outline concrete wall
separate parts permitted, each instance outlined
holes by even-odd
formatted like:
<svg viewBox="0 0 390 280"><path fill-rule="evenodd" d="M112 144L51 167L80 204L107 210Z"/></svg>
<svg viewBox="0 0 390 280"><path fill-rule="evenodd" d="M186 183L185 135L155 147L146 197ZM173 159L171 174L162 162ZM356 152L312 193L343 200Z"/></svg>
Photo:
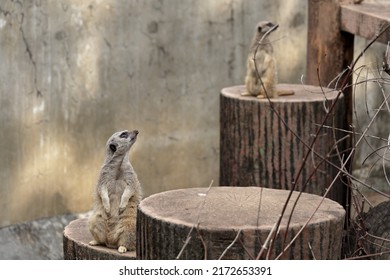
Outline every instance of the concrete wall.
<svg viewBox="0 0 390 280"><path fill-rule="evenodd" d="M207 187L212 180L218 186L219 166L219 91L224 87L243 83L247 50L255 24L260 20L268 19L280 24L278 31L273 35L275 52L278 60L280 82L299 83L305 73L307 0L276 1L256 0L146 0L142 1L124 0L57 0L26 0L20 1L2 0L0 4L0 159L0 227L34 219L67 213L83 212L91 209L91 196L104 155L104 143L112 133L120 129L139 129L140 136L131 153L130 157L147 195L166 190L187 187ZM384 174L388 168L379 157L370 156L363 167L362 163L374 148L383 146L386 142L369 138L366 144L360 144L354 164L356 176L380 178L381 190L389 190ZM356 121L363 130L368 125L375 111L383 100L383 93L377 84L370 84L368 90L362 85L356 92ZM375 120L368 133L387 139L389 115L386 108ZM370 78L374 76L385 46L375 46L360 63L368 66ZM366 42L358 39L355 52L361 51Z"/></svg>
<svg viewBox="0 0 390 280"><path fill-rule="evenodd" d="M64 213L88 211L91 206L91 195L104 154L104 143L114 131L121 129L138 129L141 134L130 155L147 195L165 190L186 187L207 187L213 179L214 185L218 184L219 162L219 93L221 88L243 83L246 55L254 27L259 20L269 19L281 24L275 36L275 51L282 64L279 75L282 82L298 82L304 73L306 38L306 1L212 0L195 1L185 0L158 1L98 0L85 1L75 0L32 0L20 1L2 0L0 6L0 157L0 226Z"/></svg>
<svg viewBox="0 0 390 280"><path fill-rule="evenodd" d="M373 187L390 195L390 153L387 147L390 134L389 128L390 118L390 107L388 97L390 93L390 76L382 71L383 55L386 51L387 46L380 43L375 43L358 63L356 67L357 71L354 77L355 86L354 91L354 105L355 109L353 117L354 118L355 142L359 141L354 159L354 168L353 172L355 176ZM355 40L355 57L365 48L369 40L357 37ZM360 184L355 184L363 190L367 189ZM361 139L362 133L365 133L365 137Z"/></svg>

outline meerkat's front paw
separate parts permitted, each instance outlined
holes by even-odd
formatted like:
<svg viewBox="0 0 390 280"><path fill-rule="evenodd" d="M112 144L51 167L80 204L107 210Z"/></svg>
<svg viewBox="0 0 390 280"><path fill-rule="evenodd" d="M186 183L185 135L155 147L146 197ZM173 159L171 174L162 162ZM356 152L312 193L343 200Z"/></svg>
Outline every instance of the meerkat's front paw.
<svg viewBox="0 0 390 280"><path fill-rule="evenodd" d="M123 246L119 246L118 251L119 253L123 253L127 252L127 248Z"/></svg>
<svg viewBox="0 0 390 280"><path fill-rule="evenodd" d="M104 208L106 216L109 217L111 216L110 209L111 208Z"/></svg>
<svg viewBox="0 0 390 280"><path fill-rule="evenodd" d="M245 91L246 92L242 92L241 95L244 96L251 96L251 94L249 92Z"/></svg>
<svg viewBox="0 0 390 280"><path fill-rule="evenodd" d="M265 96L261 94L262 95L258 95L257 98L260 99L264 99L265 97Z"/></svg>
<svg viewBox="0 0 390 280"><path fill-rule="evenodd" d="M94 246L99 245L99 242L95 241L97 240L93 240L89 242L89 245Z"/></svg>

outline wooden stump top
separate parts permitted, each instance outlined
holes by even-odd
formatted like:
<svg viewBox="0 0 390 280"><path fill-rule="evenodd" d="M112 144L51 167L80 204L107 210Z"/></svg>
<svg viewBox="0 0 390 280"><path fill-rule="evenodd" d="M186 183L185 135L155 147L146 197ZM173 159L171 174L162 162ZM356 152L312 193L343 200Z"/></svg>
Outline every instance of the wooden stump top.
<svg viewBox="0 0 390 280"><path fill-rule="evenodd" d="M273 102L311 102L316 101L333 100L337 98L338 92L334 90L327 88L323 88L316 86L296 84L278 84L276 87L277 90L294 90L294 95L279 96L278 98L271 98L270 100ZM267 98L259 99L253 96L242 96L241 94L246 91L245 85L235 85L237 86L227 87L222 89L221 94L227 97L242 100L262 102L269 102Z"/></svg>
<svg viewBox="0 0 390 280"><path fill-rule="evenodd" d="M78 219L71 222L66 226L63 234L64 250L64 259L71 260L78 259L101 260L113 260L117 259L119 260L136 259L135 251L132 251L121 254L114 248L109 248L102 246L91 246L88 244L93 238L89 231L86 218L81 218L83 219Z"/></svg>
<svg viewBox="0 0 390 280"><path fill-rule="evenodd" d="M277 221L290 191L255 187L212 187L207 194L207 188L195 188L174 190L152 195L141 202L139 208L145 215L173 224L190 227L198 225L197 229L214 230L252 230L256 229L265 230L270 230ZM323 200L320 196L302 193L291 218L290 228L300 229L313 213L322 200L321 206L310 221L309 225L332 221L338 221L344 218L345 212L342 206L328 198ZM292 207L298 196L299 192L294 192L282 220L281 228L285 227L291 213Z"/></svg>
<svg viewBox="0 0 390 280"><path fill-rule="evenodd" d="M210 189L202 188L182 189L155 194L141 201L138 209L137 226L137 259L164 259L272 259L276 258L285 259L340 259L341 244L345 211L339 204L331 200L315 195L304 193L298 198L299 192L294 192L277 231L271 231L278 221L290 191L255 187L214 187ZM271 232L276 233L272 238L273 245L265 244L269 238ZM299 199L292 214L293 203ZM292 216L290 225L287 230L287 221ZM299 231L300 235L296 238Z"/></svg>
<svg viewBox="0 0 390 280"><path fill-rule="evenodd" d="M279 189L291 189L292 181L296 182L295 189L322 196L325 192L328 185L334 184L327 197L344 205L347 189L341 180L331 183L340 171L336 167L341 165L340 158L333 155L339 151L345 151L346 141L344 132L332 128L343 128L345 124L345 97L337 91L316 86L298 84L278 84L276 89L286 91L294 91L295 95L289 95L271 99L271 103L266 99L259 99L253 96L241 96L246 90L245 85L240 85L223 88L220 95L220 169L219 184L226 186L258 186ZM310 157L306 162L302 161L307 155L309 145L315 140ZM298 172L302 167L302 171L297 178ZM333 108L331 114L328 114L330 108ZM313 137L318 132L317 138Z"/></svg>

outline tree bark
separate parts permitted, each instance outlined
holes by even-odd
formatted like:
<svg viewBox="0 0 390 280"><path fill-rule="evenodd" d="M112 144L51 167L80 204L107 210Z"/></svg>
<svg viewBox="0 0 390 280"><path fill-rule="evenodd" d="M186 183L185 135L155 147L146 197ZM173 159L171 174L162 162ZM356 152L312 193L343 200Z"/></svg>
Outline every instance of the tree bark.
<svg viewBox="0 0 390 280"><path fill-rule="evenodd" d="M102 246L91 246L87 243L93 239L88 229L87 223L87 219L78 219L73 221L67 226L65 228L63 236L64 260L127 260L136 258L135 251L128 252L121 254L114 248L109 248Z"/></svg>
<svg viewBox="0 0 390 280"><path fill-rule="evenodd" d="M303 160L309 150L308 146L314 140L314 136L324 119L331 104L336 101L337 92L312 86L296 85L279 85L278 89L289 90L294 90L295 94L271 100L271 106L267 99L240 96L245 89L244 86L236 86L223 89L220 96L220 185L239 186L257 186L278 189L292 189L296 181L295 190L303 191L319 195L324 195L327 189L338 175L338 169L331 164L341 167L341 158L337 156L344 151L344 142L336 142L344 135L338 131L331 128L342 128L344 119L344 107L342 94L337 102L334 112L330 115L325 123L326 127L322 127L308 159ZM344 202L345 187L341 180L336 180L329 192L328 197L340 203Z"/></svg>
<svg viewBox="0 0 390 280"><path fill-rule="evenodd" d="M371 259L375 259L390 260L390 201L386 201L381 203L374 207L366 213L363 218L363 222L366 232L363 233L360 240L364 245L367 249L366 253L370 256Z"/></svg>
<svg viewBox="0 0 390 280"><path fill-rule="evenodd" d="M274 243L266 242L267 238L282 212L282 208L290 191L269 189L254 187L241 188L231 187L214 187L209 189L205 188L193 188L170 191L157 194L148 197L141 202L138 209L137 234L137 259L256 259L265 243L266 248L260 258L266 258L273 259L277 257L308 220L323 198L318 196L304 193L298 198L298 192L294 192L282 218L278 233L274 239ZM340 259L341 244L345 211L339 204L326 198L317 212L310 220L299 236L281 256L280 259ZM299 201L292 215L292 207L295 201ZM291 222L287 228L288 220L291 215Z"/></svg>

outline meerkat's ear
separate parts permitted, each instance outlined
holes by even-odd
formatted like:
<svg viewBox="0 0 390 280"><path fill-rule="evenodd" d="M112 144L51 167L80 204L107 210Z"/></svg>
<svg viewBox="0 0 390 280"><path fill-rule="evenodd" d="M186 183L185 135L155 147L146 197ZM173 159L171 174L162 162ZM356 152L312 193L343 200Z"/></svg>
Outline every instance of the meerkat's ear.
<svg viewBox="0 0 390 280"><path fill-rule="evenodd" d="M112 152L115 152L117 150L117 146L114 144L110 144L109 147Z"/></svg>

